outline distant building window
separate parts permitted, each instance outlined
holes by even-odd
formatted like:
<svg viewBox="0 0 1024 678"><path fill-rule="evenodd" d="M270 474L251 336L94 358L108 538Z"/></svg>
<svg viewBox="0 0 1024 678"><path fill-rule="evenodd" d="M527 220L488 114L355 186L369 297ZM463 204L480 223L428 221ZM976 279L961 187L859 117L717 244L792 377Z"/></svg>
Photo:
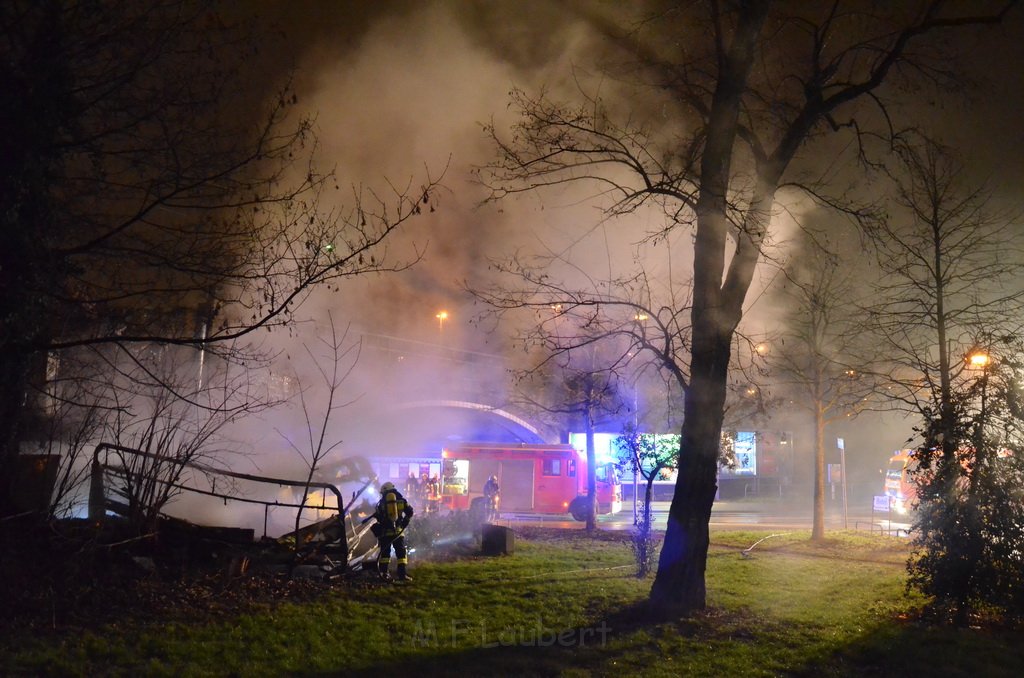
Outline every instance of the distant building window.
<svg viewBox="0 0 1024 678"><path fill-rule="evenodd" d="M542 476L561 476L561 459L544 459L542 465Z"/></svg>

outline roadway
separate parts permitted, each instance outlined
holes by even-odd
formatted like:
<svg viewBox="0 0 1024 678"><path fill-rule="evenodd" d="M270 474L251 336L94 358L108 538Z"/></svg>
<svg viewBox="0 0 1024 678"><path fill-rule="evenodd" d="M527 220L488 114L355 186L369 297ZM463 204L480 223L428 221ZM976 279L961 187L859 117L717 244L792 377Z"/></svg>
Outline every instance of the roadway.
<svg viewBox="0 0 1024 678"><path fill-rule="evenodd" d="M812 526L812 511L808 508L784 504L777 501L744 500L718 501L713 505L710 526L711 530L810 530ZM849 511L845 520L840 507L828 507L826 511L826 530L844 529L905 534L910 526L904 517L881 512L872 514L870 510ZM506 514L501 515L500 523L512 527L519 525L554 527L566 529L578 529L582 524L568 517L532 514ZM633 512L631 502L626 502L621 512L614 515L598 515L598 528L612 530L629 529L633 527ZM666 526L669 502L652 502L653 528L662 532Z"/></svg>

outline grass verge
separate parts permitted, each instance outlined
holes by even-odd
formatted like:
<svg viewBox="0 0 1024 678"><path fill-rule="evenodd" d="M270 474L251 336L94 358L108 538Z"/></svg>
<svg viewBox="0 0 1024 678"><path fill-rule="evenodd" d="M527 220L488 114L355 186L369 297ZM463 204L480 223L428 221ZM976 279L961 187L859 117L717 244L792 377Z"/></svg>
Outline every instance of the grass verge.
<svg viewBox="0 0 1024 678"><path fill-rule="evenodd" d="M812 544L807 533L784 534L729 532L715 535L708 561L708 612L673 623L653 623L645 617L643 606L651 581L636 579L628 542L610 538L590 539L577 532L560 535L519 535L514 555L499 557L468 556L435 562L414 563L415 582L409 586L380 585L367 578L332 587L313 600L259 607L232 615L146 618L48 635L15 634L0 642L0 673L7 675L91 675L203 676L364 675L399 669L415 675L714 676L857 676L868 675L1017 676L1024 657L1018 634L1009 631L933 628L914 622L922 600L904 593L906 544L896 539L838 532L824 544Z"/></svg>

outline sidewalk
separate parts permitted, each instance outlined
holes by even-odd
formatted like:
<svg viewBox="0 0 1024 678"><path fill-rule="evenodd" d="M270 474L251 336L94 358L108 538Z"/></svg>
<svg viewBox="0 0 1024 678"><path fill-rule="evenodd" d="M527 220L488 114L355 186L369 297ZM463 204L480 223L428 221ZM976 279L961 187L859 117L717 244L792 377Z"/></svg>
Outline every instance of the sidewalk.
<svg viewBox="0 0 1024 678"><path fill-rule="evenodd" d="M772 497L764 498L751 497L743 499L716 500L712 507L712 513L768 513L780 515L795 516L805 515L809 517L813 514L813 503L811 498L787 500ZM871 514L871 506L862 502L856 504L852 502L848 504L848 515ZM841 503L826 501L825 511L827 516L842 516L843 510ZM652 501L652 508L654 512L668 512L671 501ZM632 513L632 501L624 501L622 511Z"/></svg>
<svg viewBox="0 0 1024 678"><path fill-rule="evenodd" d="M775 499L764 499L750 498L748 499L724 500L715 501L712 507L712 513L724 512L733 513L769 513L789 515L811 515L813 508L810 502L788 502ZM668 513L671 501L654 501L651 505L654 513ZM624 501L622 512L632 512L632 502ZM841 513L841 507L826 507L826 511L830 513L834 510Z"/></svg>

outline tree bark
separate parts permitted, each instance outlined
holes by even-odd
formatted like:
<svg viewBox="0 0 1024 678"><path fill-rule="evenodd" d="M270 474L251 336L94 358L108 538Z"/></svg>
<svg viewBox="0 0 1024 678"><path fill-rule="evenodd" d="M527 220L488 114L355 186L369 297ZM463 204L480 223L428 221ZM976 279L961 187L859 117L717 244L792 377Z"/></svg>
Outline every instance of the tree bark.
<svg viewBox="0 0 1024 678"><path fill-rule="evenodd" d="M826 473L824 442L824 432L825 424L819 401L815 413L814 453L815 457L813 512L813 522L811 539L815 541L825 540L825 495Z"/></svg>
<svg viewBox="0 0 1024 678"><path fill-rule="evenodd" d="M656 463L649 475L645 475L645 482L646 480L643 520L643 524L645 525L648 532L651 530L651 505L653 494L653 483L664 466L660 463Z"/></svg>
<svg viewBox="0 0 1024 678"><path fill-rule="evenodd" d="M717 465L725 396L725 374L729 360L729 342L727 336L715 336L712 341L694 342L694 363L691 384L684 407L685 417L682 429L677 485L670 508L665 538L660 555L657 573L649 599L657 612L666 617L704 609L706 604L705 575L711 512L717 489Z"/></svg>
<svg viewBox="0 0 1024 678"><path fill-rule="evenodd" d="M706 608L705 578L711 511L717 490L717 466L724 409L731 337L742 315L742 303L752 279L776 184L762 175L723 282L727 258L726 251L731 224L727 215L732 156L737 135L741 99L753 61L755 49L770 3L755 0L744 7L734 29L731 42L719 55L719 72L708 121L706 141L700 167L700 194L696 205L697 231L694 246L691 369L690 381L686 391L677 480L656 576L649 599L657 616L671 617Z"/></svg>

